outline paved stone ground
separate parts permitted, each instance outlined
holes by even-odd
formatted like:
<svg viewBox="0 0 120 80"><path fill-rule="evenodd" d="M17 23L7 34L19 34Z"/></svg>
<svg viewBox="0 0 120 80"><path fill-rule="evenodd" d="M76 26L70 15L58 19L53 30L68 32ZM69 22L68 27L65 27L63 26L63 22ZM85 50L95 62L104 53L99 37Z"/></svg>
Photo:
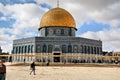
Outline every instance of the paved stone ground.
<svg viewBox="0 0 120 80"><path fill-rule="evenodd" d="M51 66L49 67L43 66L45 67L39 66L37 66L36 69L36 75L31 75L29 74L30 70L30 67L28 66L7 66L7 74L6 78L8 78L5 80L120 80L120 67L66 67L60 66L62 67L54 66L55 67Z"/></svg>

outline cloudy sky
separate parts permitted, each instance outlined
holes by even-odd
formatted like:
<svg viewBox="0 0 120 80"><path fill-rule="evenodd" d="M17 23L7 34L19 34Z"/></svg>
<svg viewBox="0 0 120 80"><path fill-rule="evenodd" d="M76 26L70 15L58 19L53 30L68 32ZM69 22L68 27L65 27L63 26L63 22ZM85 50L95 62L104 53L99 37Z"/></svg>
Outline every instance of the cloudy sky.
<svg viewBox="0 0 120 80"><path fill-rule="evenodd" d="M65 9L70 12L73 16L76 22L76 26L78 30L76 33L77 36L93 39L100 40L104 41L103 42L103 51L120 51L120 0L60 0L60 7ZM41 18L44 14L44 13L50 9L55 8L57 4L56 5L57 0L0 0L0 45L4 52L11 52L12 48L13 40L18 39L36 36L38 35L38 31L37 30L39 26Z"/></svg>

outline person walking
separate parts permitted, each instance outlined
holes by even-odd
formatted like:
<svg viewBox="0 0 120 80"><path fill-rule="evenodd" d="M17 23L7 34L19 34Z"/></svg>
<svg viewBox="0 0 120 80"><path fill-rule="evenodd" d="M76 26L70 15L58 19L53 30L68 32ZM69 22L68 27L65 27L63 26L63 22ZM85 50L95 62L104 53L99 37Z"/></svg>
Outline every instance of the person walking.
<svg viewBox="0 0 120 80"><path fill-rule="evenodd" d="M30 66L31 71L30 74L31 75L32 71L35 76L35 62L33 62Z"/></svg>
<svg viewBox="0 0 120 80"><path fill-rule="evenodd" d="M23 61L24 61L24 65L26 60L25 57Z"/></svg>
<svg viewBox="0 0 120 80"><path fill-rule="evenodd" d="M6 66L4 65L2 60L0 60L0 80L5 80L6 76Z"/></svg>

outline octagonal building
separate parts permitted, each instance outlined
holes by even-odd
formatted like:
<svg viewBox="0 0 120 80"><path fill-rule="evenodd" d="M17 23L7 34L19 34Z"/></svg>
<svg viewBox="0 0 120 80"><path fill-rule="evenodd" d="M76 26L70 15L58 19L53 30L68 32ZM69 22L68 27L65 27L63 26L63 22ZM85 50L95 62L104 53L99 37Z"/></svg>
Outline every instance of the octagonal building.
<svg viewBox="0 0 120 80"><path fill-rule="evenodd" d="M27 62L33 61L34 60L40 62L45 61L49 61L53 63L59 62L57 63L68 62L72 62L75 60L79 61L79 62L83 61L87 61L91 62L99 59L96 57L89 57L92 56L101 56L102 54L102 41L98 40L89 39L80 37L76 37L75 31L76 32L77 30L75 21L73 17L69 12L64 9L58 7L50 10L44 14L40 22L40 26L38 30L40 34L40 36L37 36L28 38L18 39L13 41L13 47L12 54L16 55L17 56L13 56L13 61L18 61L23 62L24 60Z"/></svg>

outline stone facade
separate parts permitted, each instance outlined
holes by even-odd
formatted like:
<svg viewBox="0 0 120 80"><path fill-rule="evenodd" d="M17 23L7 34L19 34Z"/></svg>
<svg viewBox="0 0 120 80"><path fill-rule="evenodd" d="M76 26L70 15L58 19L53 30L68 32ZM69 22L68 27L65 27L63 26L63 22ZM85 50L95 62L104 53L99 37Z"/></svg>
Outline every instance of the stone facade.
<svg viewBox="0 0 120 80"><path fill-rule="evenodd" d="M60 50L64 53L78 53L93 54L100 54L101 56L102 52L102 42L98 40L84 39L86 38L76 37L35 37L31 38L28 38L16 40L14 40L13 49L13 53L12 51L13 55L15 53L40 53L44 52L42 53L52 53L56 47L54 46L59 46Z"/></svg>
<svg viewBox="0 0 120 80"><path fill-rule="evenodd" d="M89 54L96 55L102 55L102 42L98 40L84 39L86 38L76 37L35 37L31 38L28 38L16 40L15 39L13 45L13 49L12 53L15 54L40 54L45 53L43 54L47 53L51 54L55 53L53 52L56 51L56 50L61 52L59 53L69 54L70 54L70 53L74 55L74 54L78 53L76 54L87 54L91 55ZM22 61L25 58L21 58ZM17 60L19 59L17 58L16 58ZM58 50L56 49L58 48Z"/></svg>

